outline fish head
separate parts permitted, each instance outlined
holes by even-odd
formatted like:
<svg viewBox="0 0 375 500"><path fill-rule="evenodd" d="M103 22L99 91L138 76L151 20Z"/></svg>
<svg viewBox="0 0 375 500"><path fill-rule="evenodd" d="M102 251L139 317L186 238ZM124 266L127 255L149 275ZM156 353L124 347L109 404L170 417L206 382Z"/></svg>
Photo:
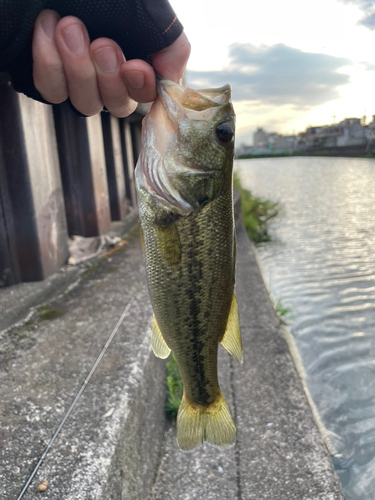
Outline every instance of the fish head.
<svg viewBox="0 0 375 500"><path fill-rule="evenodd" d="M142 150L137 169L143 172L143 179L151 190L163 199L165 204L170 205L171 210L184 215L193 211L222 193L225 188L231 189L234 147L235 116L231 100L231 89L229 85L217 89L195 90L183 87L169 80L159 79L157 83L158 96L143 123Z"/></svg>

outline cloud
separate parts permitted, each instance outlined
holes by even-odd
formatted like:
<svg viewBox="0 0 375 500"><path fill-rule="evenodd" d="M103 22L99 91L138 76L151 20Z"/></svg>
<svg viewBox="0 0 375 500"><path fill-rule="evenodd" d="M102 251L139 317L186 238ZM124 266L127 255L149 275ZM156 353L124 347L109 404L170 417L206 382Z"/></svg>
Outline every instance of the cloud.
<svg viewBox="0 0 375 500"><path fill-rule="evenodd" d="M352 64L350 60L323 54L306 53L294 48L281 44L257 47L251 44L241 44L237 43L229 46L229 54L230 62L228 68L220 71L203 72L199 71L188 71L187 76L189 85L200 87L217 87L229 82L233 87L233 101L259 101L263 104L270 104L274 105L291 104L298 108L319 105L338 98L339 94L337 87L349 83L349 75L337 72L338 69Z"/></svg>
<svg viewBox="0 0 375 500"><path fill-rule="evenodd" d="M367 71L375 71L375 64L373 64L369 63L365 62L360 63L365 65L366 72Z"/></svg>
<svg viewBox="0 0 375 500"><path fill-rule="evenodd" d="M375 30L375 12L373 12L373 13L369 15L364 17L363 19L358 22L371 30Z"/></svg>
<svg viewBox="0 0 375 500"><path fill-rule="evenodd" d="M341 2L358 6L361 11L362 9L364 16L359 22L360 25L362 25L371 30L375 30L375 0L340 0Z"/></svg>

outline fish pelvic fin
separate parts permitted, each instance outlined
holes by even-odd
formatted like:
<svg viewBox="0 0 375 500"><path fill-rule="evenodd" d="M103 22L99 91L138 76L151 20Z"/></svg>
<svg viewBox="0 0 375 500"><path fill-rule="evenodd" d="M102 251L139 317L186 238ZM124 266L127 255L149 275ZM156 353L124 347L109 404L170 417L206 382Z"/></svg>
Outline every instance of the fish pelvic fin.
<svg viewBox="0 0 375 500"><path fill-rule="evenodd" d="M164 359L168 357L171 351L171 350L166 343L163 337L159 327L156 320L155 315L153 315L152 323L151 328L152 332L151 337L151 344L154 354L158 357Z"/></svg>
<svg viewBox="0 0 375 500"><path fill-rule="evenodd" d="M189 402L184 393L177 417L177 442L182 451L188 451L193 449L206 441L215 447L228 448L234 445L236 437L236 428L231 416L227 403L221 391L215 402L207 407L199 405Z"/></svg>
<svg viewBox="0 0 375 500"><path fill-rule="evenodd" d="M239 316L237 300L234 291L233 296L227 324L226 330L223 337L221 341L222 346L235 358L237 362L241 365L243 364L243 353L241 337Z"/></svg>

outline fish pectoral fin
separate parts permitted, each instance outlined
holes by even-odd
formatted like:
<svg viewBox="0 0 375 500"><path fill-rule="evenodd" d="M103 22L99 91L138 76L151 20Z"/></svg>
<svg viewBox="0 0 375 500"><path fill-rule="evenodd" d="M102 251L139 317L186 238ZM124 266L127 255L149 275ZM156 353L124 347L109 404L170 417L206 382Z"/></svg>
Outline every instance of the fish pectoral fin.
<svg viewBox="0 0 375 500"><path fill-rule="evenodd" d="M151 344L154 354L158 357L164 359L168 357L171 351L171 350L166 343L163 337L159 327L156 320L155 315L153 315L152 323L151 328L152 332L151 337Z"/></svg>
<svg viewBox="0 0 375 500"><path fill-rule="evenodd" d="M241 337L239 316L237 300L234 292L233 296L227 324L226 330L223 337L221 341L222 346L235 358L241 366L243 362L243 353Z"/></svg>
<svg viewBox="0 0 375 500"><path fill-rule="evenodd" d="M157 229L157 234L158 240L162 253L163 257L165 261L171 268L175 270L179 267L181 260L181 244L176 224L172 223L165 226L159 226Z"/></svg>

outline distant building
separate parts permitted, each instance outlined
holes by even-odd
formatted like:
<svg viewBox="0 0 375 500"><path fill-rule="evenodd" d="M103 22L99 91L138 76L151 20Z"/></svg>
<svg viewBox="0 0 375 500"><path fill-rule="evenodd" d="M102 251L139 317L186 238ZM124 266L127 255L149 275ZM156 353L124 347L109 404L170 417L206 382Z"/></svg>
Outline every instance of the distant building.
<svg viewBox="0 0 375 500"><path fill-rule="evenodd" d="M263 129L259 128L254 134L254 152L273 152L290 151L295 148L296 136L284 136L274 132L267 133Z"/></svg>
<svg viewBox="0 0 375 500"><path fill-rule="evenodd" d="M314 148L325 147L331 147L337 145L337 138L342 132L340 128L336 125L332 126L326 126L310 127L306 129L305 140L306 148L310 149Z"/></svg>
<svg viewBox="0 0 375 500"><path fill-rule="evenodd" d="M314 127L308 127L303 135L303 140L305 148L312 148L317 142L318 141L317 136L321 131L324 127L325 126L318 126Z"/></svg>
<svg viewBox="0 0 375 500"><path fill-rule="evenodd" d="M305 141L306 147L310 149L315 148L340 147L344 146L359 145L366 143L365 133L366 129L361 123L360 118L348 118L335 125L326 126L312 127L306 128Z"/></svg>
<svg viewBox="0 0 375 500"><path fill-rule="evenodd" d="M260 150L265 149L268 147L267 135L266 134L262 128L258 128L258 130L254 133L253 138L254 145L254 149Z"/></svg>
<svg viewBox="0 0 375 500"><path fill-rule="evenodd" d="M307 134L306 132L302 132L298 134L297 135L295 141L295 145L294 149L297 150L304 150L308 147L307 146L306 140Z"/></svg>
<svg viewBox="0 0 375 500"><path fill-rule="evenodd" d="M310 126L305 131L296 135L286 136L273 132L268 133L262 128L258 128L253 136L254 144L252 150L247 146L242 144L236 152L237 154L250 153L257 154L273 152L275 153L289 151L300 150L363 145L367 144L370 145L375 139L375 115L373 115L371 123L366 126L365 122L365 118L346 118L337 124L318 126Z"/></svg>
<svg viewBox="0 0 375 500"><path fill-rule="evenodd" d="M293 136L285 136L277 134L275 138L274 139L273 150L276 151L291 151L295 149L296 141L296 136L292 135Z"/></svg>
<svg viewBox="0 0 375 500"><path fill-rule="evenodd" d="M372 118L373 118L371 123L367 126L366 136L369 142L375 140L375 115L373 115Z"/></svg>
<svg viewBox="0 0 375 500"><path fill-rule="evenodd" d="M366 139L365 135L366 131L366 127L363 126L360 118L348 118L339 123L339 127L340 127L342 131L341 135L337 137L337 147L344 146L360 145L366 143Z"/></svg>

